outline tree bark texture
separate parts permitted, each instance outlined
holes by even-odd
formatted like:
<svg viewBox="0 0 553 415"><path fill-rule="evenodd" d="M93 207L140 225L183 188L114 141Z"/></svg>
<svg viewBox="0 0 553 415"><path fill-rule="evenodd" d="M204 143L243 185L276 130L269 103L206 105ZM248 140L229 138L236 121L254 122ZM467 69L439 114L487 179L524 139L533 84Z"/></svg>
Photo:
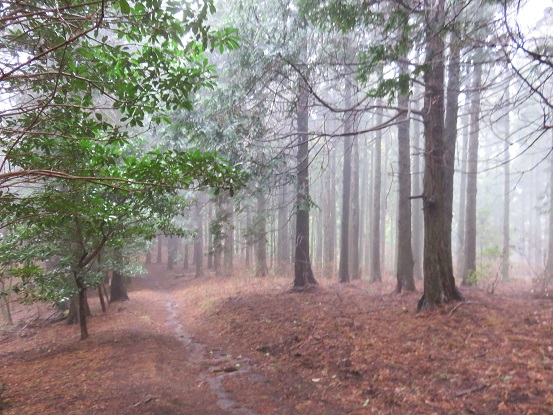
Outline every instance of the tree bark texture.
<svg viewBox="0 0 553 415"><path fill-rule="evenodd" d="M298 143L297 158L296 223L294 277L293 289L302 290L313 284L317 284L311 267L309 245L309 212L311 203L309 193L309 167L308 110L309 96L308 87L304 80L300 80L297 104L297 139Z"/></svg>
<svg viewBox="0 0 553 415"><path fill-rule="evenodd" d="M410 116L407 110L409 106L409 98L408 94L400 94L398 98L398 106L406 110L403 121L398 125L398 162L399 166L398 193L397 256L396 292L401 293L403 288L408 291L415 291L415 286L413 268L414 263L413 254L411 243L412 238L411 229L411 202L410 198L411 186L410 143ZM406 64L401 63L401 70L403 74L407 71Z"/></svg>
<svg viewBox="0 0 553 415"><path fill-rule="evenodd" d="M476 285L476 222L477 188L479 129L481 87L482 67L482 63L475 63L473 77L470 109L471 107L468 158L467 184L466 203L465 245L465 262L463 272L463 285Z"/></svg>
<svg viewBox="0 0 553 415"><path fill-rule="evenodd" d="M505 281L509 280L510 256L510 145L509 141L510 133L510 84L508 81L505 96L505 100L507 106L503 121L504 125L503 172L503 225L503 243L501 259L501 267L502 279ZM550 207L550 233L552 224L551 217L553 210ZM553 202L551 195L552 185L550 181L550 197ZM549 250L551 254L551 239L550 237ZM548 262L552 256L548 254ZM552 175L553 173L553 163L552 165Z"/></svg>
<svg viewBox="0 0 553 415"><path fill-rule="evenodd" d="M371 218L372 231L370 247L371 251L370 270L370 282L378 282L382 281L381 268L381 242L380 238L381 234L381 195L382 173L382 141L383 135L381 130L378 130L375 135L372 180L373 178L373 190L372 195L373 201L372 220ZM383 121L382 109L378 109L376 117L376 125L381 125ZM378 105L384 104L379 100Z"/></svg>
<svg viewBox="0 0 553 415"><path fill-rule="evenodd" d="M255 230L256 246L256 270L255 277L266 277L268 273L267 258L267 243L266 220L267 211L266 206L266 195L261 191L257 196L257 214Z"/></svg>
<svg viewBox="0 0 553 415"><path fill-rule="evenodd" d="M418 304L418 309L431 308L439 304L462 299L456 287L453 272L449 226L448 221L445 191L447 187L446 179L444 124L444 43L441 32L444 24L445 0L439 0L434 8L429 8L426 16L426 53L425 92L423 112L425 139L425 165L423 202L424 210L424 258L423 262L424 276L424 292Z"/></svg>
<svg viewBox="0 0 553 415"><path fill-rule="evenodd" d="M111 302L118 301L125 301L129 299L126 288L124 276L117 271L113 271L111 280L110 289L110 296Z"/></svg>

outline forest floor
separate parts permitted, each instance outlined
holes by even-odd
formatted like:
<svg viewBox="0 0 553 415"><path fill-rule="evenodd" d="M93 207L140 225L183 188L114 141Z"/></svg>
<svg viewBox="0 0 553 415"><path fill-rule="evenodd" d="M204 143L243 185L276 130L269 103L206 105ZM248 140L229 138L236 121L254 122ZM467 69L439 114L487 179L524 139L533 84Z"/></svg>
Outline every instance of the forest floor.
<svg viewBox="0 0 553 415"><path fill-rule="evenodd" d="M360 282L346 285L322 281L320 288L304 293L290 293L290 279L217 278L213 276L199 279L166 271L163 266L152 265L149 276L134 279L129 288L130 301L111 304L107 314L102 314L95 298L89 298L95 316L89 319L90 339L79 341L78 327L49 322L44 318L53 312L43 310L29 321L29 312L18 317L20 321L13 329L0 329L0 412L4 415L76 415L103 414L108 415L327 414L446 414L553 414L553 301L533 298L519 283L498 286L494 296L478 289L462 290L468 302L449 305L434 311L415 313L419 294L392 295L393 286Z"/></svg>

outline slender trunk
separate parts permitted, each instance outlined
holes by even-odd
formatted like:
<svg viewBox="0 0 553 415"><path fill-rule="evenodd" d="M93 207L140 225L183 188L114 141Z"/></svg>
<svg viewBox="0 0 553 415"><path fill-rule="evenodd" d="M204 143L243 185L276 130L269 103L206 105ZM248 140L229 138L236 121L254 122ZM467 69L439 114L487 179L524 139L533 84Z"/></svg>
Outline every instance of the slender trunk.
<svg viewBox="0 0 553 415"><path fill-rule="evenodd" d="M215 268L214 259L214 237L212 232L209 232L207 237L208 241L207 264L207 270L211 270ZM212 224L213 220L213 203L209 203L208 208L208 223Z"/></svg>
<svg viewBox="0 0 553 415"><path fill-rule="evenodd" d="M162 247L163 235L159 234L157 240L157 264L163 263L162 262Z"/></svg>
<svg viewBox="0 0 553 415"><path fill-rule="evenodd" d="M423 273L422 272L423 246L424 241L423 218L423 212L422 199L416 198L412 200L412 243L414 263L414 278L418 281L422 280ZM423 192L421 180L422 176L423 168L421 161L421 155L423 151L421 140L420 125L418 121L414 123L413 140L414 155L413 157L412 194L416 197L420 196Z"/></svg>
<svg viewBox="0 0 553 415"><path fill-rule="evenodd" d="M286 193L287 185L282 185L279 190L278 225L277 248L277 262L279 270L286 269L289 265L289 252L290 248L289 245L288 224L289 218L287 206Z"/></svg>
<svg viewBox="0 0 553 415"><path fill-rule="evenodd" d="M225 276L231 276L233 273L233 264L234 242L234 227L233 220L234 222L233 207L232 202L227 198L224 204L225 208L224 237L224 270Z"/></svg>
<svg viewBox="0 0 553 415"><path fill-rule="evenodd" d="M167 268L168 270L172 270L176 261L177 252L178 248L177 243L177 238L176 238L172 236L168 238L167 246L168 252Z"/></svg>
<svg viewBox="0 0 553 415"><path fill-rule="evenodd" d="M86 309L87 311L86 290L86 286L84 281L78 272L74 272L74 277L78 290L78 314L80 330L80 339L83 340L88 339L87 322L86 318L87 316Z"/></svg>
<svg viewBox="0 0 553 415"><path fill-rule="evenodd" d="M467 167L468 156L469 118L469 111L465 118L465 122L463 128L463 144L460 165L461 177L460 175L459 198L459 212L457 232L458 234L458 245L457 250L458 254L457 261L457 273L461 276L463 272L465 259L464 255L465 249L465 224L466 202Z"/></svg>
<svg viewBox="0 0 553 415"><path fill-rule="evenodd" d="M349 239L350 211L351 172L351 162L353 138L352 135L346 135L343 139L343 168L342 205L341 240L339 270L339 282L344 283L350 282L349 259ZM352 113L347 113L344 123L344 134L350 134L352 131ZM347 81L346 88L345 107L351 107L351 84Z"/></svg>
<svg viewBox="0 0 553 415"><path fill-rule="evenodd" d="M266 277L268 273L267 260L267 245L266 222L266 199L265 194L261 191L257 197L257 202L256 235L256 277Z"/></svg>
<svg viewBox="0 0 553 415"><path fill-rule="evenodd" d="M550 174L548 186L549 188L549 216L548 247L546 264L545 271L545 289L553 280L553 152L551 152L549 156L551 165L550 166ZM553 130L551 130L552 134L552 140L553 138ZM553 149L553 142L552 147Z"/></svg>
<svg viewBox="0 0 553 415"><path fill-rule="evenodd" d="M308 123L309 115L308 111L309 97L308 87L303 79L299 81L299 90L297 102L297 132L298 146L297 155L296 224L294 278L293 288L297 290L302 290L313 284L317 284L311 266L309 246L309 213L310 209L309 184L309 154Z"/></svg>
<svg viewBox="0 0 553 415"><path fill-rule="evenodd" d="M415 285L413 271L413 255L411 243L411 205L410 201L411 183L410 148L410 116L407 110L409 105L409 98L408 94L399 94L398 101L398 106L406 110L403 121L398 126L398 159L399 169L398 190L397 241L397 257L396 292L401 293L403 288L409 291L415 291ZM401 73L407 73L407 67L403 62L401 65Z"/></svg>
<svg viewBox="0 0 553 415"><path fill-rule="evenodd" d="M197 203L195 206L195 216L197 227L197 234L194 240L194 250L195 272L195 277L198 278L204 276L203 267L203 226L200 208Z"/></svg>
<svg viewBox="0 0 553 415"><path fill-rule="evenodd" d="M444 43L441 32L445 21L445 0L439 0L434 8L428 8L425 24L426 28L426 52L425 93L423 113L425 132L425 165L423 201L424 211L424 292L418 304L418 309L427 308L432 308L436 305L462 299L456 287L453 272L451 246L451 235L449 231L446 201L446 179L444 127Z"/></svg>
<svg viewBox="0 0 553 415"><path fill-rule="evenodd" d="M380 259L381 251L381 191L382 175L381 171L382 167L382 130L377 130L374 144L373 171L373 191L372 195L373 201L373 207L371 224L372 224L370 279L371 282L379 282L382 280ZM376 124L381 125L383 121L382 109L377 110ZM379 99L378 106L384 103Z"/></svg>
<svg viewBox="0 0 553 415"><path fill-rule="evenodd" d="M247 267L249 267L251 260L251 238L248 236L245 241L245 251L246 249L245 256L245 262ZM251 230L251 221L249 209L246 213L246 226L248 230L248 234Z"/></svg>
<svg viewBox="0 0 553 415"><path fill-rule="evenodd" d="M482 65L481 63L475 63L473 79L471 102L471 117L469 141L467 183L466 206L465 245L465 264L463 274L462 285L476 285L476 218L477 174L480 108Z"/></svg>
<svg viewBox="0 0 553 415"><path fill-rule="evenodd" d="M106 304L104 300L104 296L102 290L102 286L101 284L97 286L98 292L98 294L101 306L102 312L105 313L107 312Z"/></svg>
<svg viewBox="0 0 553 415"><path fill-rule="evenodd" d="M510 254L510 166L510 146L509 142L510 132L510 84L508 81L505 96L505 100L507 104L506 112L504 120L504 145L503 174L504 178L503 201L503 243L501 269L502 275L502 279L505 281L509 280ZM549 238L548 262L553 260L551 253L553 248L551 238ZM553 225L552 208L550 208L550 232ZM550 198L553 188L550 181ZM553 173L553 163L551 172Z"/></svg>
<svg viewBox="0 0 553 415"><path fill-rule="evenodd" d="M325 190L323 195L324 199L324 273L324 277L328 279L334 274L335 270L336 248L335 250L336 228L336 191L335 187L336 175L336 152L334 148L329 149L329 165L325 174Z"/></svg>
<svg viewBox="0 0 553 415"><path fill-rule="evenodd" d="M185 241L184 246L184 252L183 267L184 271L188 271L189 269L189 245L188 241Z"/></svg>
<svg viewBox="0 0 553 415"><path fill-rule="evenodd" d="M349 269L351 277L354 281L360 279L360 221L359 198L359 181L360 177L359 172L359 141L357 136L354 135L352 145L351 168L351 189L350 198L351 202L350 213L350 241L349 245L350 255L350 262Z"/></svg>

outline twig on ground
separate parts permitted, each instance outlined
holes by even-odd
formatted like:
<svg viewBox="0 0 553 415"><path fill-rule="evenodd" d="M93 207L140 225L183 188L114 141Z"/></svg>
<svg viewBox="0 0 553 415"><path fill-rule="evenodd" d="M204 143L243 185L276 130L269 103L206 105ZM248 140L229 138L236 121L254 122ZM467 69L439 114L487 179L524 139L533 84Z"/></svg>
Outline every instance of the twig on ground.
<svg viewBox="0 0 553 415"><path fill-rule="evenodd" d="M456 397L460 397L470 393L472 393L480 391L484 389L488 386L487 384L483 384L483 385L474 386L474 387L468 389L462 390L456 393Z"/></svg>
<svg viewBox="0 0 553 415"><path fill-rule="evenodd" d="M462 302L461 302L454 307L452 309L448 314L448 318L449 317L459 308L464 305L475 304L479 304L481 303L470 301L464 301Z"/></svg>

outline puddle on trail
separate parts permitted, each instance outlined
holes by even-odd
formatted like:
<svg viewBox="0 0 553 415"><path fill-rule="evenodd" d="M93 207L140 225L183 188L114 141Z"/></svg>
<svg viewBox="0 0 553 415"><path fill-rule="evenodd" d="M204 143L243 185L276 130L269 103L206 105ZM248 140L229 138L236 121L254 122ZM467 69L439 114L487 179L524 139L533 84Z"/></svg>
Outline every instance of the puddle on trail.
<svg viewBox="0 0 553 415"><path fill-rule="evenodd" d="M240 407L238 402L234 401L230 394L226 391L222 383L225 377L236 375L237 372L226 373L224 367L222 370L218 369L214 371L203 370L200 376L200 380L208 384L212 393L216 396L219 408L233 415L259 415L251 409ZM171 328L177 340L183 344L190 351L190 360L200 367L202 362L207 361L210 367L214 363L204 359L205 347L194 340L179 321L177 314L178 304L166 300L165 305L168 315L166 322ZM235 360L225 359L226 364L225 368L231 367L238 363L243 366L243 361L238 362ZM217 368L219 368L220 361L217 361ZM218 373L214 376L215 371Z"/></svg>

